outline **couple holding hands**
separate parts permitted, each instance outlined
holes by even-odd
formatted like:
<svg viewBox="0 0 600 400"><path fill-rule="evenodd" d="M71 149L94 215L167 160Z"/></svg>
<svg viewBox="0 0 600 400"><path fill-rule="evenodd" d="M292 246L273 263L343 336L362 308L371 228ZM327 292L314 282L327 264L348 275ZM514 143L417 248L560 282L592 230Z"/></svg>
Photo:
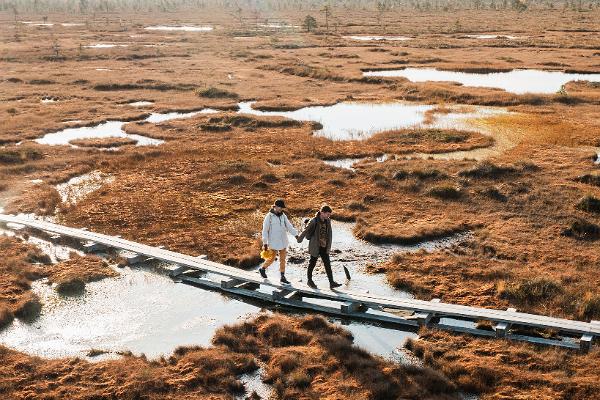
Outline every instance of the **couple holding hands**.
<svg viewBox="0 0 600 400"><path fill-rule="evenodd" d="M267 278L266 270L275 260L278 252L280 267L280 282L286 284L290 283L285 276L287 249L289 245L287 232L294 236L300 244L305 238L309 240L309 247L310 259L308 267L308 276L307 285L316 290L317 286L311 278L319 256L323 261L331 289L337 288L342 285L334 281L329 254L331 249L332 239L331 217L332 209L328 205L324 205L309 222L301 233L296 230L284 212L285 204L282 199L278 199L264 218L262 232L263 251L260 256L266 260L258 270L263 278Z"/></svg>

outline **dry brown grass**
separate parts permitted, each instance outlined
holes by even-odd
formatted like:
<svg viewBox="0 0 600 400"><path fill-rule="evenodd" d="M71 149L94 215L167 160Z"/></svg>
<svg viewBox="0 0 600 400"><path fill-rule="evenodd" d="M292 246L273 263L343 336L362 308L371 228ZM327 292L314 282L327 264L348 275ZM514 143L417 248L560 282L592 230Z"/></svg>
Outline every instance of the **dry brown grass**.
<svg viewBox="0 0 600 400"><path fill-rule="evenodd" d="M431 330L420 330L420 339L408 341L407 347L423 360L426 365L442 372L453 380L463 391L479 393L482 400L506 398L517 399L562 399L585 400L597 398L600 387L596 378L600 372L600 352L596 349L585 356L569 350L555 348L539 347L529 344L511 342L506 340L480 339L467 336Z"/></svg>
<svg viewBox="0 0 600 400"><path fill-rule="evenodd" d="M53 215L56 211L57 207L61 204L62 200L56 189L52 186L45 183L34 184L28 191L26 195L21 197L7 205L6 212L11 213L34 213L38 215Z"/></svg>

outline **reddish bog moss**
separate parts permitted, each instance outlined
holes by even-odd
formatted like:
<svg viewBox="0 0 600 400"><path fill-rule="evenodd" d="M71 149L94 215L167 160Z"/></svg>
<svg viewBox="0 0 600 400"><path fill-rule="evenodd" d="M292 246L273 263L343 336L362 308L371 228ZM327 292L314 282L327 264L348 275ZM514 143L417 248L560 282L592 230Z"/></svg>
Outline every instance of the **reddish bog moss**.
<svg viewBox="0 0 600 400"><path fill-rule="evenodd" d="M140 399L171 399L175 398L196 399L230 399L232 395L244 393L243 385L238 376L257 369L253 356L229 352L225 353L220 349L208 348L178 348L170 358L149 361L145 358L128 355L119 360L91 363L77 358L49 360L30 356L0 347L0 355L4 361L1 369L3 378L2 393L12 399L24 399L34 397L82 399L99 398Z"/></svg>
<svg viewBox="0 0 600 400"><path fill-rule="evenodd" d="M399 365L374 356L352 344L353 336L347 331L329 323L321 316L313 316L294 318L276 314L272 316L261 316L253 320L237 325L224 327L218 330L213 339L213 344L241 354L256 354L265 365L262 378L267 383L272 384L278 398L291 399L301 398L306 399L398 399L403 398L426 399L455 399L459 398L454 384L437 372L426 368Z"/></svg>
<svg viewBox="0 0 600 400"><path fill-rule="evenodd" d="M50 263L49 258L38 249L17 239L0 236L0 329L10 323L15 316L25 319L35 316L41 307L39 299L30 292L31 282L44 276L44 269L33 263Z"/></svg>

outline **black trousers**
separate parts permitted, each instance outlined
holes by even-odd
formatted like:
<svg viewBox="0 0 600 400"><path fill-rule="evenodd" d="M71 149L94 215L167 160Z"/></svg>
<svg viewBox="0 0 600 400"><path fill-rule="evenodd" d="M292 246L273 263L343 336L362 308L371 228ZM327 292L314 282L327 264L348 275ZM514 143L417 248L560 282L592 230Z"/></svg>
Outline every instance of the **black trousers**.
<svg viewBox="0 0 600 400"><path fill-rule="evenodd" d="M323 261L325 267L326 273L330 283L334 282L333 277L331 266L330 258L325 247L319 247L319 256L315 257L311 255L309 262L308 271L308 280L312 280L312 274L317 262L317 261L320 256Z"/></svg>

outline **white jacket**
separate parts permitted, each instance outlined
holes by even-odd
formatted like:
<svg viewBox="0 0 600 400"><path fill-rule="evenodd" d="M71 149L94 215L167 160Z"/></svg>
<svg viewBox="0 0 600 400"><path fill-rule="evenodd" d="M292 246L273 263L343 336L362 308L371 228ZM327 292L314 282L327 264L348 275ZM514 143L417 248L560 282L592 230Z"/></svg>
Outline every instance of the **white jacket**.
<svg viewBox="0 0 600 400"><path fill-rule="evenodd" d="M297 231L291 223L286 215L283 213L279 216L270 211L265 217L263 222L262 237L263 245L267 244L269 248L275 250L281 250L286 249L289 245L287 234L287 231L294 236L298 235Z"/></svg>

